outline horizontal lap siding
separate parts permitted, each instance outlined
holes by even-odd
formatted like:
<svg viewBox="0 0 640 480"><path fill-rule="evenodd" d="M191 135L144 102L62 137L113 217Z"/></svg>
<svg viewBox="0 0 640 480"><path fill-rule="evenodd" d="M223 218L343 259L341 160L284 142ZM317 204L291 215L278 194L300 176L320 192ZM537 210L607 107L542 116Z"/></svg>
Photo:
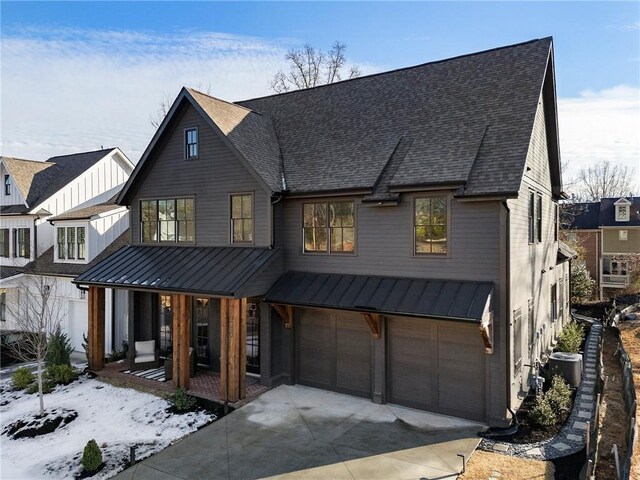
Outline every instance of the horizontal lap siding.
<svg viewBox="0 0 640 480"><path fill-rule="evenodd" d="M617 254L624 253L636 253L640 252L640 228L636 227L627 228L621 227L618 229L602 229L603 240L602 250L604 254L611 253ZM619 240L619 230L627 230L627 240Z"/></svg>
<svg viewBox="0 0 640 480"><path fill-rule="evenodd" d="M268 234L267 207L270 200L263 188L201 116L190 106L178 119L172 131L168 132L168 137L157 153L147 160L151 165L145 177L139 180L140 184L131 204L131 226L133 243L140 243L139 200L146 199L195 195L196 225L196 244L207 246L229 245L230 231L229 193L254 192L254 232L256 245L267 245L271 242ZM199 130L199 159L184 160L183 147L184 129L196 126Z"/></svg>
<svg viewBox="0 0 640 480"><path fill-rule="evenodd" d="M283 209L286 220L281 232L276 232L276 236L284 245L285 269L326 273L340 273L427 278L492 281L499 282L499 202L462 203L452 199L451 206L450 256L445 257L413 255L413 230L412 209L413 195L403 195L399 205L392 207L366 207L356 198L357 214L357 229L356 254L339 255L302 254L302 200L286 200Z"/></svg>

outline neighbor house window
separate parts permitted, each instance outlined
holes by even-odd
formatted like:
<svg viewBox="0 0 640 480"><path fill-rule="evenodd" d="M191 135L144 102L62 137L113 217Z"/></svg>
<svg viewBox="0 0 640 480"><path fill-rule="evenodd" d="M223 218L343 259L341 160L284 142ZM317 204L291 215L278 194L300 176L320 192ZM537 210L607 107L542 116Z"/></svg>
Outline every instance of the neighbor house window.
<svg viewBox="0 0 640 480"><path fill-rule="evenodd" d="M140 202L140 234L142 243L151 243L162 242L173 243L177 242L192 243L195 239L195 215L193 198L176 198L172 199L152 200L144 200Z"/></svg>
<svg viewBox="0 0 640 480"><path fill-rule="evenodd" d="M66 229L63 227L59 227L57 230L57 243L58 259L66 259L65 253L65 249L66 243L65 239L66 237Z"/></svg>
<svg viewBox="0 0 640 480"><path fill-rule="evenodd" d="M9 258L10 254L10 231L8 228L0 229L0 256L5 258Z"/></svg>
<svg viewBox="0 0 640 480"><path fill-rule="evenodd" d="M303 205L303 226L304 252L353 253L355 249L355 205L353 201L338 201L336 202L325 202L307 203Z"/></svg>
<svg viewBox="0 0 640 480"><path fill-rule="evenodd" d="M0 292L0 321L5 322L6 320L6 291L7 290L3 289Z"/></svg>
<svg viewBox="0 0 640 480"><path fill-rule="evenodd" d="M622 241L627 241L628 237L628 230L619 230L619 240Z"/></svg>
<svg viewBox="0 0 640 480"><path fill-rule="evenodd" d="M252 243L254 239L253 208L253 194L236 194L231 196L231 243Z"/></svg>
<svg viewBox="0 0 640 480"><path fill-rule="evenodd" d="M558 204L554 203L554 241L558 242L558 233L559 213L559 208Z"/></svg>
<svg viewBox="0 0 640 480"><path fill-rule="evenodd" d="M616 205L616 221L629 221L629 206L624 204L619 204L621 205Z"/></svg>
<svg viewBox="0 0 640 480"><path fill-rule="evenodd" d="M76 244L75 231L75 227L67 227L67 259L75 259L75 250Z"/></svg>
<svg viewBox="0 0 640 480"><path fill-rule="evenodd" d="M416 198L414 205L414 252L417 254L447 254L447 196L434 196L432 197Z"/></svg>
<svg viewBox="0 0 640 480"><path fill-rule="evenodd" d="M10 175L6 174L4 177L4 185L5 195L10 195L11 193L11 184Z"/></svg>
<svg viewBox="0 0 640 480"><path fill-rule="evenodd" d="M558 285L554 284L551 287L551 319L554 323L556 321L558 317L557 292L557 286Z"/></svg>
<svg viewBox="0 0 640 480"><path fill-rule="evenodd" d="M522 366L522 314L521 307L513 311L514 335L514 366L516 372L520 370Z"/></svg>
<svg viewBox="0 0 640 480"><path fill-rule="evenodd" d="M30 258L30 228L18 228L16 231L16 245L17 247L14 256L25 258Z"/></svg>
<svg viewBox="0 0 640 480"><path fill-rule="evenodd" d="M537 240L539 243L542 242L542 195L538 194L537 199L537 207L536 216L537 214L536 220Z"/></svg>
<svg viewBox="0 0 640 480"><path fill-rule="evenodd" d="M198 128L190 128L185 131L185 158L187 159L198 158Z"/></svg>
<svg viewBox="0 0 640 480"><path fill-rule="evenodd" d="M529 243L532 244L535 242L535 196L534 192L529 192L529 199L528 222L528 235Z"/></svg>
<svg viewBox="0 0 640 480"><path fill-rule="evenodd" d="M559 294L558 307L559 314L558 315L561 321L565 320L564 319L564 314L565 292L565 285L562 278L560 278L560 281L558 293Z"/></svg>
<svg viewBox="0 0 640 480"><path fill-rule="evenodd" d="M77 243L78 255L78 259L82 260L86 259L86 255L85 232L85 227L77 227Z"/></svg>

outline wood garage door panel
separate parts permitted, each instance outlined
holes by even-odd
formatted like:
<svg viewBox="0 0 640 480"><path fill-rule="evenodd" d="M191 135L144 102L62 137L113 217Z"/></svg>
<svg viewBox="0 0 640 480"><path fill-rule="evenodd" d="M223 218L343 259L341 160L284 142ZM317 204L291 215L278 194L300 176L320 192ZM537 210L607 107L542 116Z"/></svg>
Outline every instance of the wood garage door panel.
<svg viewBox="0 0 640 480"><path fill-rule="evenodd" d="M438 327L438 362L439 366L438 381L438 404L444 410L450 410L458 414L483 419L485 414L485 369L484 354L479 334L476 328L453 328Z"/></svg>
<svg viewBox="0 0 640 480"><path fill-rule="evenodd" d="M323 388L330 388L333 383L333 373L335 362L334 356L335 334L335 323L332 319L315 311L304 311L297 325L298 335L298 382Z"/></svg>
<svg viewBox="0 0 640 480"><path fill-rule="evenodd" d="M432 384L435 369L432 363L432 349L431 326L427 323L409 319L394 318L389 320L388 367L389 395L391 403L398 403L421 408L429 408L433 406Z"/></svg>
<svg viewBox="0 0 640 480"><path fill-rule="evenodd" d="M371 393L371 336L369 328L363 318L338 315L336 319L336 385L337 389L363 396L370 397Z"/></svg>

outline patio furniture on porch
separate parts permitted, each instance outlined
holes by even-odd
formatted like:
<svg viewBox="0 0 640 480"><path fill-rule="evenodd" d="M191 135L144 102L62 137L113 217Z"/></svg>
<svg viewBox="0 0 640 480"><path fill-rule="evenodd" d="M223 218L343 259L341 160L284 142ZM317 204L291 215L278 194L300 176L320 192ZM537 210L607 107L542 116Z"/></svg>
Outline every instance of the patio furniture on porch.
<svg viewBox="0 0 640 480"><path fill-rule="evenodd" d="M154 339L147 341L137 341L134 343L134 347L129 349L130 369L132 371L156 368L160 367L159 350Z"/></svg>
<svg viewBox="0 0 640 480"><path fill-rule="evenodd" d="M195 377L197 368L196 357L194 350L191 346L189 349L189 360L190 370L189 374L190 378ZM164 364L165 374L165 381L172 380L173 376L173 359L174 358L170 357L165 360Z"/></svg>

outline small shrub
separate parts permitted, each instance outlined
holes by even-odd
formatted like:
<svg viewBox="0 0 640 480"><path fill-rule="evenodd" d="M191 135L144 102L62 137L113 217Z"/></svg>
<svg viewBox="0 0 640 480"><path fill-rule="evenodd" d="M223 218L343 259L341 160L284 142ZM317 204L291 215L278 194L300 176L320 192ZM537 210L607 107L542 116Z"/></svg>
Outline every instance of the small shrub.
<svg viewBox="0 0 640 480"><path fill-rule="evenodd" d="M91 473L95 472L99 469L102 464L102 456L101 451L95 440L91 439L86 445L83 452L82 461L82 465L85 471Z"/></svg>
<svg viewBox="0 0 640 480"><path fill-rule="evenodd" d="M174 409L179 412L184 412L192 410L196 406L197 400L192 396L188 395L183 387L178 387L176 391L167 398L167 400Z"/></svg>
<svg viewBox="0 0 640 480"><path fill-rule="evenodd" d="M550 402L545 394L542 394L536 397L536 401L534 406L529 413L529 420L535 425L545 428L549 427L555 424L556 420L556 415L551 406Z"/></svg>
<svg viewBox="0 0 640 480"><path fill-rule="evenodd" d="M584 327L580 324L576 322L569 322L563 329L558 338L558 343L556 350L561 352L578 353L584 338Z"/></svg>
<svg viewBox="0 0 640 480"><path fill-rule="evenodd" d="M55 385L51 382L43 378L43 394L47 394L52 392ZM38 393L39 390L38 383L37 381L28 386L28 388L24 391L29 394L33 394Z"/></svg>
<svg viewBox="0 0 640 480"><path fill-rule="evenodd" d="M108 362L115 362L123 359L126 358L126 352L124 351L117 351L115 350L110 353L108 358Z"/></svg>
<svg viewBox="0 0 640 480"><path fill-rule="evenodd" d="M49 339L48 344L48 348L45 360L48 367L58 365L71 365L70 360L70 356L73 350L70 344L70 342L66 334L61 331L61 327L58 325L55 332Z"/></svg>
<svg viewBox="0 0 640 480"><path fill-rule="evenodd" d="M35 378L33 374L28 368L24 367L19 367L14 373L12 377L12 384L14 389L22 390L28 387L32 383L34 382Z"/></svg>
<svg viewBox="0 0 640 480"><path fill-rule="evenodd" d="M554 375L553 377L551 386L546 393L546 396L551 407L555 414L559 417L571 409L571 391L569 386L560 375Z"/></svg>
<svg viewBox="0 0 640 480"><path fill-rule="evenodd" d="M47 381L55 385L66 385L72 382L76 377L76 373L70 365L53 365L48 367L45 373L45 377Z"/></svg>

